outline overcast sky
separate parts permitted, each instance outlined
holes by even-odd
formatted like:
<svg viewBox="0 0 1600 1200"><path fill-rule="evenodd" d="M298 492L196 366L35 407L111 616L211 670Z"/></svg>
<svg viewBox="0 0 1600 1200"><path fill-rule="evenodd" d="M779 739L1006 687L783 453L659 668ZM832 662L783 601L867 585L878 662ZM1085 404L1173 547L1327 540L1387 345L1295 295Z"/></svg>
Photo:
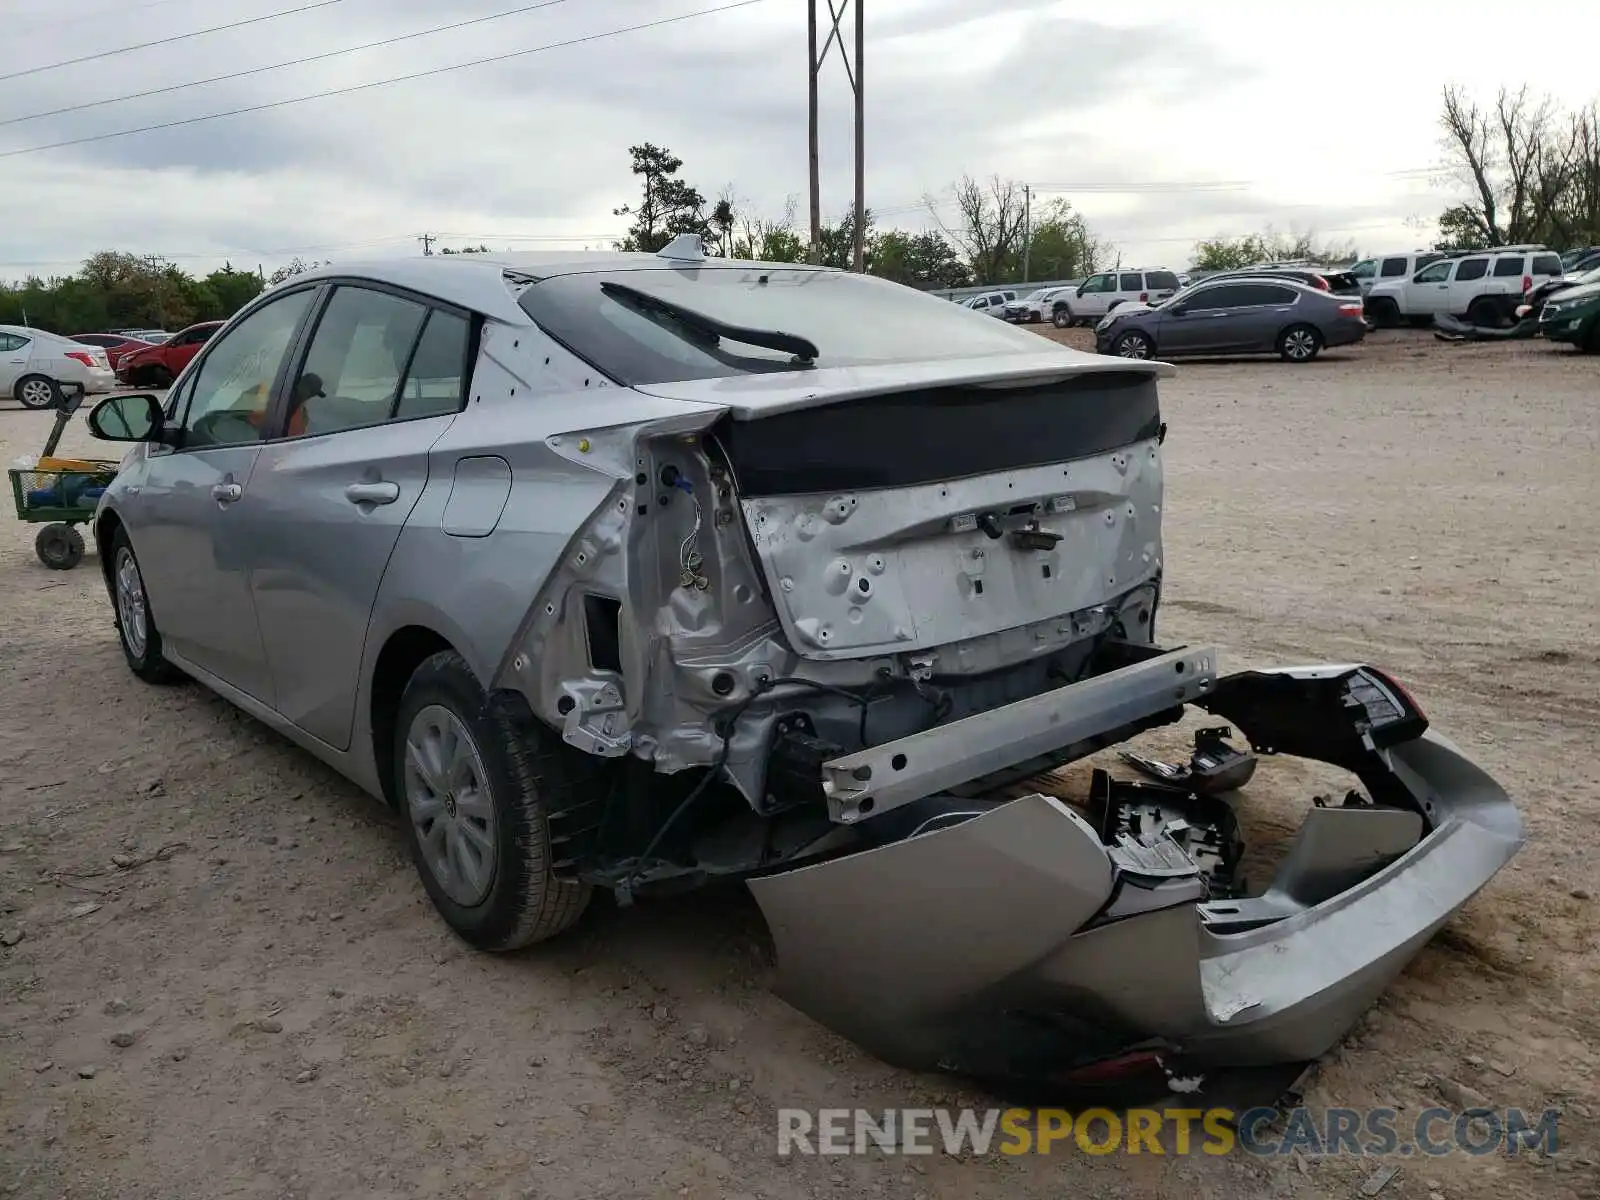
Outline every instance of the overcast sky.
<svg viewBox="0 0 1600 1200"><path fill-rule="evenodd" d="M277 264L291 256L345 258L418 253L417 234L518 249L606 246L627 224L611 210L636 198L626 147L650 140L681 156L684 177L712 196L727 184L752 212L778 217L791 195L806 222L806 0L763 0L729 11L334 96L38 152L9 152L310 96L723 6L732 0L577 0L345 55L330 52L525 6L524 0L5 0L0 78L0 277L68 272L101 247L166 255L191 270ZM1131 264L1183 266L1197 238L1277 227L1355 241L1369 252L1423 244L1451 192L1437 183L1439 91L1452 80L1483 92L1529 82L1577 105L1600 89L1600 74L1573 68L1600 28L1593 0L1552 0L1539 7L1537 52L1514 54L1454 1L1356 0L1288 7L1259 0L1141 0L1137 5L1053 0L867 0L867 199L884 224L919 230L935 222L921 200L965 173L1031 182L1040 196L1066 195ZM823 210L833 218L849 204L853 152L849 86L835 57L822 82ZM313 8L238 28L44 71L65 60L311 4ZM95 102L215 77L217 82L99 106ZM321 61L260 71L315 54Z"/></svg>

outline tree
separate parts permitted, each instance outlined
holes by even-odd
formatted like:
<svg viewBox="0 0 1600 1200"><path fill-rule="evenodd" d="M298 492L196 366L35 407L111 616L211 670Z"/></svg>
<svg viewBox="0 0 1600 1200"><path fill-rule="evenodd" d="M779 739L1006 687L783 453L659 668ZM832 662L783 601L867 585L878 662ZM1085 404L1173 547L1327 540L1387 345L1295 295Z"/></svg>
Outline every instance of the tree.
<svg viewBox="0 0 1600 1200"><path fill-rule="evenodd" d="M236 271L229 264L198 279L165 259L106 250L88 257L76 275L46 279L31 277L18 284L0 284L0 323L27 324L65 334L125 328L180 328L196 320L226 319L261 291L264 284L256 273Z"/></svg>
<svg viewBox="0 0 1600 1200"><path fill-rule="evenodd" d="M736 205L732 184L724 187L713 207L708 222L713 241L712 253L721 257L734 257L734 230L737 222Z"/></svg>
<svg viewBox="0 0 1600 1200"><path fill-rule="evenodd" d="M276 286L295 276L303 273L324 264L315 261L307 262L296 256L288 263L278 268L269 276L267 281L269 286Z"/></svg>
<svg viewBox="0 0 1600 1200"><path fill-rule="evenodd" d="M888 230L877 236L869 269L872 274L904 284L925 289L961 287L970 282L971 273L947 238L936 230L913 235L900 230Z"/></svg>
<svg viewBox="0 0 1600 1200"><path fill-rule="evenodd" d="M215 312L207 315L212 319L224 319L236 312L263 290L265 282L254 272L234 270L228 262L224 267L206 277L205 282L216 302Z"/></svg>
<svg viewBox="0 0 1600 1200"><path fill-rule="evenodd" d="M939 205L930 195L925 202L942 231L963 251L969 262L975 284L1005 281L1011 274L1010 265L1020 247L1025 223L1025 208L1023 187L1012 181L1002 181L996 174L986 186L967 175L951 188L959 217L953 225L946 225L939 217Z"/></svg>
<svg viewBox="0 0 1600 1200"><path fill-rule="evenodd" d="M855 214L853 205L836 224L823 223L820 230L821 265L848 270L854 266ZM866 267L870 273L876 250L877 236L874 231L875 219L869 207L864 214Z"/></svg>
<svg viewBox="0 0 1600 1200"><path fill-rule="evenodd" d="M738 219L743 231L734 241L731 257L781 263L797 263L806 261L808 247L796 231L796 198L791 195L787 199L783 216L776 220L765 220L741 214Z"/></svg>
<svg viewBox="0 0 1600 1200"><path fill-rule="evenodd" d="M1223 236L1195 243L1191 264L1196 270L1214 271L1238 269L1264 263L1305 260L1326 264L1353 262L1357 256L1354 244L1331 242L1319 244L1313 232L1281 234L1269 227L1261 233L1230 237Z"/></svg>
<svg viewBox="0 0 1600 1200"><path fill-rule="evenodd" d="M630 148L631 172L642 179L642 198L637 206L624 205L613 210L615 216L633 216L634 221L626 237L615 245L618 250L655 253L681 233L694 233L709 239L709 223L704 213L705 199L701 193L678 177L683 162L664 148L645 143Z"/></svg>
<svg viewBox="0 0 1600 1200"><path fill-rule="evenodd" d="M1443 178L1468 192L1470 198L1446 208L1439 218L1438 248L1448 250L1477 249L1495 245L1541 243L1562 247L1600 242L1600 106L1563 114L1549 97L1533 98L1527 87L1499 90L1492 103L1480 103L1457 85L1445 87L1440 122L1444 153Z"/></svg>
<svg viewBox="0 0 1600 1200"><path fill-rule="evenodd" d="M1057 197L1042 206L1027 238L1027 273L1031 279L1071 279L1094 273L1106 255L1106 247L1091 235L1084 220L1065 199ZM1009 278L1021 278L1019 269Z"/></svg>

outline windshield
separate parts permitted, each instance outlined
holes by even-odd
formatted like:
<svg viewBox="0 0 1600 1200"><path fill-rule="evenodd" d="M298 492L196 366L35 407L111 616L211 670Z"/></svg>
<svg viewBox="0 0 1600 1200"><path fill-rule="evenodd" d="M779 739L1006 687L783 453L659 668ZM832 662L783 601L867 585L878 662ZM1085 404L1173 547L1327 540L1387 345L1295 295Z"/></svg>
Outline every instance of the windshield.
<svg viewBox="0 0 1600 1200"><path fill-rule="evenodd" d="M731 326L794 335L816 344L815 367L855 366L1029 353L1044 349L1037 336L1001 321L982 318L940 299L874 277L804 268L733 266L688 269L669 267L573 274L544 280L524 290L519 304L546 332L615 381L631 385L808 369L793 353L708 334L701 324L672 317L669 306ZM662 310L630 303L602 289L609 282L663 300Z"/></svg>

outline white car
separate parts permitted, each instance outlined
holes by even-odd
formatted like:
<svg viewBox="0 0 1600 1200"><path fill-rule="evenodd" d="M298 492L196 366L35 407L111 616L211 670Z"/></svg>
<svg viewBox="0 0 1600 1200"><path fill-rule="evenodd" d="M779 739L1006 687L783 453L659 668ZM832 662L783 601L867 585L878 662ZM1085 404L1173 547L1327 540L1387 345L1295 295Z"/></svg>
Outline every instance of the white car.
<svg viewBox="0 0 1600 1200"><path fill-rule="evenodd" d="M1367 296L1377 283L1409 278L1431 263L1448 257L1443 251L1394 251L1358 261L1350 269L1350 273L1356 277L1363 296Z"/></svg>
<svg viewBox="0 0 1600 1200"><path fill-rule="evenodd" d="M1005 316L1005 304L1016 299L1015 291L1008 290L980 294L960 302L962 306L1000 318Z"/></svg>
<svg viewBox="0 0 1600 1200"><path fill-rule="evenodd" d="M1367 313L1379 324L1395 323L1402 318L1424 325L1437 315L1463 316L1476 325L1496 325L1512 318L1525 293L1551 278L1562 277L1560 255L1541 246L1513 246L1453 256L1430 263L1408 278L1381 280L1373 285L1366 298Z"/></svg>
<svg viewBox="0 0 1600 1200"><path fill-rule="evenodd" d="M1039 323L1046 319L1052 302L1057 296L1064 296L1074 290L1072 286L1063 286L1038 289L1020 299L1009 301L1004 305L1004 318L1014 323Z"/></svg>
<svg viewBox="0 0 1600 1200"><path fill-rule="evenodd" d="M0 395L8 392L27 409L42 409L54 407L63 389L78 389L91 394L111 391L115 385L115 377L104 350L44 331L22 326L0 325Z"/></svg>
<svg viewBox="0 0 1600 1200"><path fill-rule="evenodd" d="M1087 278L1081 285L1054 298L1051 303L1053 324L1060 329L1080 323L1092 325L1123 303L1155 304L1171 297L1181 286L1178 275L1164 268L1123 270L1097 273Z"/></svg>

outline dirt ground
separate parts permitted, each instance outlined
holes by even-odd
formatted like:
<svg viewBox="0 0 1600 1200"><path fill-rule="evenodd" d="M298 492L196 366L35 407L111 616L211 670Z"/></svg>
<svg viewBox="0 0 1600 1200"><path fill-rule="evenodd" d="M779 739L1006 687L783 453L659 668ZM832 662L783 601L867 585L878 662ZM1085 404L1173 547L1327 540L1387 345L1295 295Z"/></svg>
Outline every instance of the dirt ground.
<svg viewBox="0 0 1600 1200"><path fill-rule="evenodd" d="M54 574L34 560L30 527L0 529L0 1194L28 1197L835 1197L1354 1197L1375 1161L1054 1154L1047 1158L777 1158L775 1109L993 1104L952 1081L887 1069L771 995L771 950L758 911L741 888L616 911L604 902L557 944L507 958L476 955L456 942L426 904L394 823L370 801L308 757L196 687L149 689L124 670L96 562ZM1407 680L1434 721L1504 783L1526 814L1530 842L1513 865L1425 950L1313 1083L1309 1104L1425 1108L1459 1085L1499 1106L1562 1110L1558 1155L1403 1161L1382 1200L1600 1196L1600 947L1595 934L1600 712L1600 363L1542 345L1450 346L1404 331L1296 368L1273 360L1185 365L1165 389L1168 477L1165 643L1217 643L1225 667L1311 659L1375 661ZM1248 790L1247 817L1271 836L1273 810L1310 798L1291 763L1267 763ZM50 419L0 404L0 459L38 450ZM76 420L66 450L94 448Z"/></svg>

